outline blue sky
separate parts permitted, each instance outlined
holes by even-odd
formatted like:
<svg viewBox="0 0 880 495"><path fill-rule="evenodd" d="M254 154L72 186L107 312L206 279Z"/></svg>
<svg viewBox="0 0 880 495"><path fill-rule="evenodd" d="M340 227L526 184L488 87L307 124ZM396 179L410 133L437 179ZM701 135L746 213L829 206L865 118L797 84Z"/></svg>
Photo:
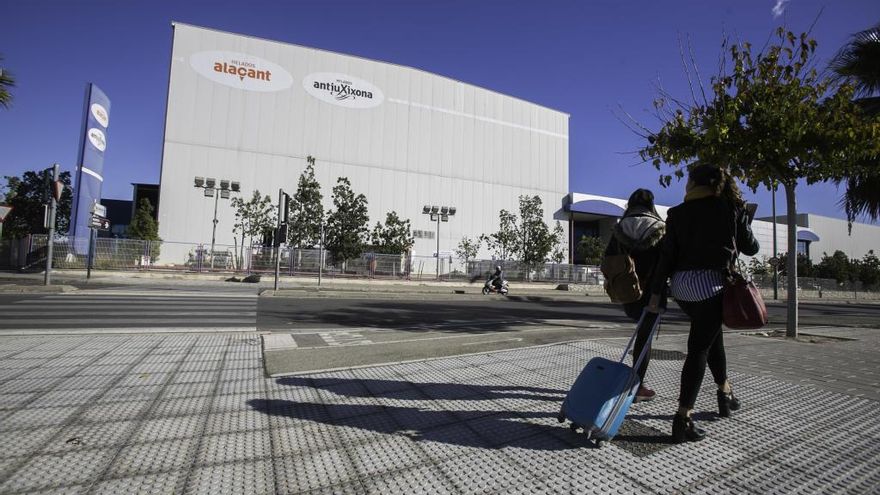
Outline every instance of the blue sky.
<svg viewBox="0 0 880 495"><path fill-rule="evenodd" d="M705 79L715 71L724 33L762 46L776 26L783 24L796 32L807 30L818 16L813 32L819 43L819 58L825 62L853 34L880 21L880 2L875 0L607 1L511 1L329 0L325 1L89 0L1 0L0 54L17 79L12 110L0 111L0 175L14 175L60 163L63 170L74 170L85 84L94 81L110 96L112 107L105 164L104 198L131 198L131 182L158 183L173 20L243 34L309 46L420 68L570 113L570 191L625 197L636 187L653 188L661 204L674 205L681 201L683 184L675 183L667 190L657 185L658 172L631 153L645 143L618 120L621 108L654 130L659 126L650 111L658 79L670 93L686 98L689 94L679 52L678 39L690 39L697 63ZM832 185L800 186L798 211L843 218L837 203L842 192ZM761 204L759 215L770 215L769 194L761 192L749 196ZM784 212L784 195L777 195L777 211Z"/></svg>

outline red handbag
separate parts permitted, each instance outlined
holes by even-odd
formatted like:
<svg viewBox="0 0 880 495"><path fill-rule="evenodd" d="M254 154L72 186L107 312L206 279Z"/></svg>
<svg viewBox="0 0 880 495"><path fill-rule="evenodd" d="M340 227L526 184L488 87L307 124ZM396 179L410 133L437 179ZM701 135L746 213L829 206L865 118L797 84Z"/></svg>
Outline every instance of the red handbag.
<svg viewBox="0 0 880 495"><path fill-rule="evenodd" d="M768 322L768 314L766 306L759 290L752 281L748 281L740 274L733 271L725 282L722 298L723 322L728 328L740 330L751 330L763 328Z"/></svg>

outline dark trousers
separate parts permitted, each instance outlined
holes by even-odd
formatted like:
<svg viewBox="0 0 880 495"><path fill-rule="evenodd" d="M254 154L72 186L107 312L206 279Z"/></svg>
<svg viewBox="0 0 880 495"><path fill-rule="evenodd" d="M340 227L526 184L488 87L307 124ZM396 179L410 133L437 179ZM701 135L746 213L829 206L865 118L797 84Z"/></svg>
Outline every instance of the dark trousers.
<svg viewBox="0 0 880 495"><path fill-rule="evenodd" d="M720 385L727 380L727 369L726 356L723 342L722 321L722 296L719 295L704 301L695 302L677 301L682 310L690 317L691 321L688 343L688 352L682 369L679 402L680 406L692 409L696 401L704 376L707 363L713 376L715 383Z"/></svg>
<svg viewBox="0 0 880 495"><path fill-rule="evenodd" d="M646 345L650 345L648 338L651 330L659 315L655 313L647 313L642 323L637 329L637 334L633 349L633 366L634 366L640 354ZM637 322L641 317L644 310L647 307L651 294L646 290L642 297L637 301L623 305L624 310L628 317ZM650 359L650 347L645 357L636 372L642 383L644 380ZM661 308L665 309L666 305L665 290L660 303Z"/></svg>

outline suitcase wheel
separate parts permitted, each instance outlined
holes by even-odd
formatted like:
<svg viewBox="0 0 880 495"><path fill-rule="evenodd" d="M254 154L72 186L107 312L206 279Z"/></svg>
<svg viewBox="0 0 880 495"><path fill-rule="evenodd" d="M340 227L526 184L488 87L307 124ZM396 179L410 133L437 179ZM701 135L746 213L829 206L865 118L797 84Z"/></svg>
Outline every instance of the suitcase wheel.
<svg viewBox="0 0 880 495"><path fill-rule="evenodd" d="M566 417L565 415L564 408L562 409L560 409L559 413L558 413L556 418L559 423L563 423L565 421Z"/></svg>
<svg viewBox="0 0 880 495"><path fill-rule="evenodd" d="M577 431L579 427L580 426L575 423L571 423L569 426L569 427L573 432L577 432Z"/></svg>
<svg viewBox="0 0 880 495"><path fill-rule="evenodd" d="M606 440L600 439L596 439L595 442L595 447L599 449L603 447L607 442Z"/></svg>

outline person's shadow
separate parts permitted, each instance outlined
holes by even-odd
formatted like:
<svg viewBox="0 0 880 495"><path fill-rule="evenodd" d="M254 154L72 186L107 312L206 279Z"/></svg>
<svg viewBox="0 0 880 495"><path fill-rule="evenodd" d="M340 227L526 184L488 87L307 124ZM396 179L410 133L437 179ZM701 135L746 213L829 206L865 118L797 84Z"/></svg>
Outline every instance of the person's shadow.
<svg viewBox="0 0 880 495"><path fill-rule="evenodd" d="M390 380L357 380L332 378L284 377L278 380L279 384L294 387L307 387L321 389L332 400L321 402L269 399L256 399L248 401L249 407L268 415L317 422L334 426L359 428L389 435L404 435L416 441L430 441L472 447L488 448L515 447L533 450L561 450L591 446L585 435L575 435L564 425L557 424L556 417L565 392L548 388L499 385L471 385L448 383L418 383ZM495 410L476 407L472 409L462 405L459 410L442 408L450 401L496 401L506 399L517 401L532 400L546 404L537 412L533 406L525 410ZM333 403L332 396L376 399L367 404ZM398 404L402 401L426 401L437 400L437 409L425 409L414 403L412 407ZM656 437L645 441L656 442Z"/></svg>

